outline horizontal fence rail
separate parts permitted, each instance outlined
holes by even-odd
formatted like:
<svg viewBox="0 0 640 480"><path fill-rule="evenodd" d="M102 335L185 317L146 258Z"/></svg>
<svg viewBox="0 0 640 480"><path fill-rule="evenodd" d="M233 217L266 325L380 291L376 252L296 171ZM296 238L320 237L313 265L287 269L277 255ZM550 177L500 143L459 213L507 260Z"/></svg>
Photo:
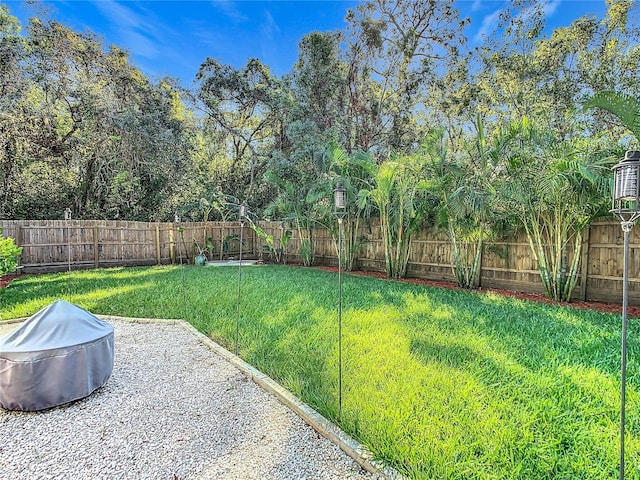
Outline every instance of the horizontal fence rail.
<svg viewBox="0 0 640 480"><path fill-rule="evenodd" d="M204 245L209 238L214 247L208 254L208 260L225 260L237 257L240 252L240 222L189 222L181 223L65 220L17 221L0 220L4 237L12 237L23 250L21 258L22 272L63 271L70 265L72 269L141 265L192 263L197 252L194 242ZM581 263L574 299L615 303L622 303L623 235L619 222L600 222L592 224L584 234ZM543 290L535 261L532 257L526 237L521 236L510 240L486 244L481 260L480 283L481 288L503 289L542 294ZM446 237L423 230L412 241L407 276L440 281L455 281L451 266L451 249ZM361 227L359 234L362 244L357 257L355 269L384 272L385 266L383 241L376 225ZM629 304L640 305L640 227L631 231L629 266ZM315 263L321 265L337 265L336 239L325 229L317 229L314 233ZM246 258L269 258L263 247L264 242L246 225L243 229L242 255ZM274 237L276 248L285 230L281 222L258 222L265 233ZM285 258L298 263L300 241L294 229Z"/></svg>

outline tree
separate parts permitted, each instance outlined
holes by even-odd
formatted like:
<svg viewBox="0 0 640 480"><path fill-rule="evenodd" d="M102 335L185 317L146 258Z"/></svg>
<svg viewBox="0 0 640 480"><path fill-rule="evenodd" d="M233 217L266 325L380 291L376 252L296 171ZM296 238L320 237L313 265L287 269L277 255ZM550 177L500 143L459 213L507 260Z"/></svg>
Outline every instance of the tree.
<svg viewBox="0 0 640 480"><path fill-rule="evenodd" d="M334 175L334 187L337 182L342 182L347 194L346 216L343 220L343 228L344 234L343 241L345 246L342 250L342 264L347 272L354 269L357 255L363 244L363 240L359 235L362 222L370 222L372 208L371 199L365 194L373 188L374 180L371 173L377 170L372 154L358 150L349 155L336 144L330 146L331 164L331 170ZM327 222L333 237L336 241L337 250L337 229L334 221Z"/></svg>
<svg viewBox="0 0 640 480"><path fill-rule="evenodd" d="M373 179L373 189L364 189L358 194L361 201L370 199L377 207L385 252L385 263L387 275L393 278L406 277L412 235L425 225L429 208L426 199L425 192L429 186L429 182L424 180L426 163L420 155L412 155L386 160L382 164L369 166L370 174Z"/></svg>
<svg viewBox="0 0 640 480"><path fill-rule="evenodd" d="M298 46L298 59L290 76L293 82L293 94L296 101L297 114L298 120L313 122L315 129L321 137L325 137L323 145L332 140L342 141L342 135L344 119L344 99L346 87L346 65L340 59L340 43L341 35L337 32L312 32L302 38Z"/></svg>
<svg viewBox="0 0 640 480"><path fill-rule="evenodd" d="M275 134L282 131L281 119L278 107L283 105L282 91L283 86L279 80L271 75L269 68L256 59L250 59L244 67L237 69L229 65L224 65L209 57L201 66L196 78L200 82L196 95L206 110L209 119L223 134L225 149L224 155L231 161L231 175L243 180L232 192L235 196L247 198L252 205L264 204L266 200L258 198L259 181L266 170L275 143Z"/></svg>
<svg viewBox="0 0 640 480"><path fill-rule="evenodd" d="M73 209L75 218L122 218L142 220L170 218L177 202L169 199L176 196L177 188L191 171L189 164L193 127L187 115L180 113L180 98L169 79L155 86L131 64L127 53L113 46L108 52L92 33L80 34L56 22L31 18L26 37L18 37L19 24L10 20L3 6L0 16L2 51L7 63L2 65L0 88L4 89L0 119L0 213L9 218L60 218L66 206Z"/></svg>
<svg viewBox="0 0 640 480"><path fill-rule="evenodd" d="M640 47L638 29L632 20L638 17L638 3L625 0L610 1L606 16L600 20L591 14L577 19L568 26L557 28L545 37L545 27L547 2L537 0L530 2L513 2L500 16L500 23L493 35L485 40L479 50L482 66L477 82L480 113L495 125L505 122L516 122L526 116L536 123L555 130L558 136L565 140L584 133L580 130L586 127L594 133L610 128L611 124L596 116L579 118L576 114L582 101L595 92L614 90L636 97L640 90L635 73L640 67Z"/></svg>
<svg viewBox="0 0 640 480"><path fill-rule="evenodd" d="M19 170L22 159L20 152L22 146L20 140L22 133L23 127L10 112L14 111L27 93L27 86L21 71L21 63L27 54L25 42L20 35L21 26L17 18L10 15L6 6L0 4L0 217L5 217L11 215L11 201L14 194L15 176Z"/></svg>
<svg viewBox="0 0 640 480"><path fill-rule="evenodd" d="M444 129L434 130L427 138L420 152L428 161L428 177L431 181L430 190L438 199L437 214L437 227L447 234L451 245L452 269L458 285L464 288L478 287L480 264L485 241L493 236L497 220L493 207L495 191L492 185L496 178L499 166L492 160L492 152L486 139L482 120L479 116L476 123L477 132L473 141L469 140L458 146L444 135Z"/></svg>
<svg viewBox="0 0 640 480"><path fill-rule="evenodd" d="M367 55L364 37L358 36L349 44L346 61L347 65L347 77L348 99L345 123L345 137L342 144L348 154L358 151L367 152L387 149L384 143L384 127L383 112L379 100L382 95L382 88L379 83L374 80L374 73L370 65L370 59Z"/></svg>
<svg viewBox="0 0 640 480"><path fill-rule="evenodd" d="M461 20L452 0L372 0L358 6L356 11L350 11L347 17L355 42L363 53L362 58L368 59L368 67L376 76L381 87L378 93L378 112L386 118L387 150L399 153L409 153L415 151L420 141L421 129L415 114L421 98L428 95L429 86L439 68L445 68L457 60L459 48L466 42L462 30L469 20Z"/></svg>
<svg viewBox="0 0 640 480"><path fill-rule="evenodd" d="M533 257L537 264L543 286L548 297L558 301L569 301L576 284L580 265L583 231L593 220L606 213L609 203L609 173L612 163L611 145L606 138L578 138L562 141L553 136L553 132L537 128L525 118L504 129L498 141L498 145L505 168L499 191L505 210L514 214L514 218L525 230Z"/></svg>

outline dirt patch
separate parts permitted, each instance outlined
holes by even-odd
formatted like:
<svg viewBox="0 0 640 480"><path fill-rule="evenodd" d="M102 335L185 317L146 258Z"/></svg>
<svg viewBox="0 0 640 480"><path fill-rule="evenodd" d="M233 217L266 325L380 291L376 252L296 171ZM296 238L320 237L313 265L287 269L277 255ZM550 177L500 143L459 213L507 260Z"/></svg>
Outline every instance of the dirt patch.
<svg viewBox="0 0 640 480"><path fill-rule="evenodd" d="M597 302L571 301L570 303L553 301L542 295L506 290L480 288L474 291L480 294L492 293L515 298L528 300L551 305L559 305L588 310L618 314L622 314L622 307L618 304L614 304ZM407 283L458 290L463 290L454 283L445 281L438 281L414 278L404 278L391 280ZM347 272L352 275L359 275L390 280L383 272L357 271ZM640 306L628 306L628 315L636 318L640 318ZM331 267L321 266L316 268L327 271L337 272L337 267Z"/></svg>

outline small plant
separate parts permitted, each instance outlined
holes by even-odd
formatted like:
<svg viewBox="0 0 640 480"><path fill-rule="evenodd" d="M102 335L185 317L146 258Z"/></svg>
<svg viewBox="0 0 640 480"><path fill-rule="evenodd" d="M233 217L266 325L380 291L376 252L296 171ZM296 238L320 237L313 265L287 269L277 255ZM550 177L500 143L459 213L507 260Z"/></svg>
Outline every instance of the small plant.
<svg viewBox="0 0 640 480"><path fill-rule="evenodd" d="M15 271L18 265L18 259L22 252L22 247L16 246L13 239L9 237L7 238L2 237L2 228L0 228L0 276Z"/></svg>
<svg viewBox="0 0 640 480"><path fill-rule="evenodd" d="M262 228L258 226L248 218L250 227L255 231L258 236L266 241L266 243L263 247L263 251L269 255L270 260L276 263L286 263L286 249L292 236L292 230L284 230L282 235L279 240L279 246L276 245L274 236L266 233Z"/></svg>
<svg viewBox="0 0 640 480"><path fill-rule="evenodd" d="M209 260L209 255L212 255L215 250L212 237L207 237L202 244L198 242L194 237L193 241L193 245L194 249L198 252L195 258L195 264L202 265Z"/></svg>

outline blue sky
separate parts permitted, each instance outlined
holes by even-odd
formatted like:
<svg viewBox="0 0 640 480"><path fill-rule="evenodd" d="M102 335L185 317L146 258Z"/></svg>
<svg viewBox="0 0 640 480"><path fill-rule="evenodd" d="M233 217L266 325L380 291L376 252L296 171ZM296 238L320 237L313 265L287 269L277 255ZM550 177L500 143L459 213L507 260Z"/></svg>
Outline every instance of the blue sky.
<svg viewBox="0 0 640 480"><path fill-rule="evenodd" d="M186 87L191 84L201 63L209 56L240 68L250 57L258 57L277 75L283 75L291 69L297 58L297 42L306 34L315 30L324 31L344 28L347 9L355 7L359 2L352 0L273 0L269 1L249 0L147 1L83 0L45 1L50 10L52 18L79 31L90 30L102 37L107 45L114 44L129 51L134 64L154 80L166 74L179 78ZM490 34L497 21L497 15L507 0L456 0L462 16L471 16L472 23L465 33L473 41L477 41L483 33ZM548 24L553 27L567 25L574 19L588 13L602 17L606 10L605 0L550 0L547 5ZM19 18L24 25L33 11L22 1L0 0L9 6L11 13Z"/></svg>

